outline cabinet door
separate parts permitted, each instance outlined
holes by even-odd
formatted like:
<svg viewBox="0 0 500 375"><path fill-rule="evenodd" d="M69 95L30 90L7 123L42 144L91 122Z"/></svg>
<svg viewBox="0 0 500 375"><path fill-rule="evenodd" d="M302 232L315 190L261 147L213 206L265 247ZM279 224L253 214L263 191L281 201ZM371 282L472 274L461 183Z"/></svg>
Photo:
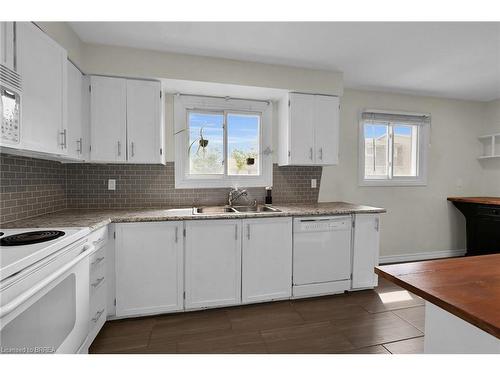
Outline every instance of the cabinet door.
<svg viewBox="0 0 500 375"><path fill-rule="evenodd" d="M205 221L198 220L186 222L185 257L185 305L186 309L210 307L239 304L241 300L241 220L209 220Z"/></svg>
<svg viewBox="0 0 500 375"><path fill-rule="evenodd" d="M243 220L242 268L242 303L248 303L265 301L290 297L292 284L292 218L270 218L268 219L251 219Z"/></svg>
<svg viewBox="0 0 500 375"><path fill-rule="evenodd" d="M315 150L316 154L315 156L316 164L328 164L326 165L338 164L339 142L339 98L330 96L316 95L315 100Z"/></svg>
<svg viewBox="0 0 500 375"><path fill-rule="evenodd" d="M359 214L355 216L353 260L352 288L371 288L377 285L378 279L374 271L374 267L378 265L379 249L379 228L380 219L378 214Z"/></svg>
<svg viewBox="0 0 500 375"><path fill-rule="evenodd" d="M150 222L148 223L130 223L116 224L116 250L115 254L116 274L116 316L126 316L157 313L183 310L183 257L182 222Z"/></svg>
<svg viewBox="0 0 500 375"><path fill-rule="evenodd" d="M159 82L151 81L131 80L127 80L127 130L128 152L128 161L134 163L161 163L163 158L162 142L163 138L161 119L161 86Z"/></svg>
<svg viewBox="0 0 500 375"><path fill-rule="evenodd" d="M302 165L309 165L314 163L314 130L314 95L291 93L289 97L290 101L289 118L289 149L290 153L289 164Z"/></svg>
<svg viewBox="0 0 500 375"><path fill-rule="evenodd" d="M84 139L84 121L85 117L84 110L84 75L69 61L67 62L68 101L67 141L68 156L77 159L84 159L84 147L88 147L87 143L89 139Z"/></svg>
<svg viewBox="0 0 500 375"><path fill-rule="evenodd" d="M90 80L91 84L91 97L90 101L91 111L91 151L90 153L91 161L106 162L125 162L127 153L126 146L126 80L119 78L92 76Z"/></svg>
<svg viewBox="0 0 500 375"><path fill-rule="evenodd" d="M17 22L16 26L18 50L17 62L19 72L22 76L21 125L21 147L28 150L57 154L66 154L67 139L65 135L66 109L67 55L65 50L32 23L26 22Z"/></svg>
<svg viewBox="0 0 500 375"><path fill-rule="evenodd" d="M14 22L0 22L0 63L11 70L15 70L14 63Z"/></svg>

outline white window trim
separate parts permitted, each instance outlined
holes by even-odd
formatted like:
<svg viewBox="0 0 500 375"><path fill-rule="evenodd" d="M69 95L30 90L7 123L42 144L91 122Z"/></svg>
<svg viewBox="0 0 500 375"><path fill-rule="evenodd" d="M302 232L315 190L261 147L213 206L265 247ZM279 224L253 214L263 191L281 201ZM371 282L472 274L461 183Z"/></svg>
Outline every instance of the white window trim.
<svg viewBox="0 0 500 375"><path fill-rule="evenodd" d="M261 187L272 186L272 170L273 166L272 149L272 102L219 98L199 96L175 95L174 100L174 131L175 153L175 188L206 188L239 187ZM232 111L246 113L261 113L260 134L260 147L259 152L261 167L261 174L257 176L231 176L227 175L213 176L190 176L187 172L188 159L187 146L188 141L187 122L187 114L189 110L212 111Z"/></svg>
<svg viewBox="0 0 500 375"><path fill-rule="evenodd" d="M428 150L430 142L430 122L419 125L419 132L418 136L419 146L417 151L418 155L418 163L417 168L419 172L417 177L393 177L392 179L376 178L366 179L364 174L365 172L365 154L364 121L361 115L366 112L392 114L397 115L420 116L426 116L430 117L430 114L426 113L405 112L389 110L377 110L367 109L360 112L358 121L359 125L358 130L358 186L372 186L376 187L387 186L401 187L408 186L427 186L428 158Z"/></svg>

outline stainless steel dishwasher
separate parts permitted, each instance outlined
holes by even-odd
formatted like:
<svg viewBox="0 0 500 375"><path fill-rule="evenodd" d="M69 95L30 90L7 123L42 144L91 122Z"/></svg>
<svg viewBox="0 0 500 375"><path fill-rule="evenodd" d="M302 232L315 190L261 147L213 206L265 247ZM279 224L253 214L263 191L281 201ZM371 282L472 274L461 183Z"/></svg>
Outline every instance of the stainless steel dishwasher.
<svg viewBox="0 0 500 375"><path fill-rule="evenodd" d="M351 216L324 216L320 217L307 217L295 218L293 224L293 297L299 297L340 293L350 288L351 270L351 238L352 220Z"/></svg>

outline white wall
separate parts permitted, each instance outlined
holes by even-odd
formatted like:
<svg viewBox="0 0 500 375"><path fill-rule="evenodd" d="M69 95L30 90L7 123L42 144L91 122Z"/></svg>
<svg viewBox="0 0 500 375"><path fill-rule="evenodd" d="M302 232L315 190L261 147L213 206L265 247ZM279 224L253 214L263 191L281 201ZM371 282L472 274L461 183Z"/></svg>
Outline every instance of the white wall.
<svg viewBox="0 0 500 375"><path fill-rule="evenodd" d="M114 46L90 44L82 42L68 24L64 22L37 22L38 26L68 51L68 55L86 74L97 74L136 77L181 79L188 80L273 88L313 93L322 93L336 95L342 95L343 89L343 74L339 72L242 61L148 50Z"/></svg>
<svg viewBox="0 0 500 375"><path fill-rule="evenodd" d="M459 249L465 249L465 222L462 215L445 199L449 196L478 195L482 173L477 160L477 145L478 123L482 118L484 103L354 90L345 89L341 102L340 165L324 168L319 195L320 201L347 201L385 207L388 212L382 216L381 255L409 254L432 251ZM421 187L358 187L358 113L365 108L388 109L432 113L431 145L429 152L429 162L428 185Z"/></svg>
<svg viewBox="0 0 500 375"><path fill-rule="evenodd" d="M82 59L82 55L83 43L78 36L68 24L64 22L36 22L36 24L57 42L67 50L68 56L76 65L80 67L83 63Z"/></svg>
<svg viewBox="0 0 500 375"><path fill-rule="evenodd" d="M343 77L342 73L328 71L308 69L224 59L136 49L132 48L84 44L83 53L84 58L83 68L86 73L139 77L149 77L179 79L274 88L308 92L322 92L337 95L342 95L343 83Z"/></svg>
<svg viewBox="0 0 500 375"><path fill-rule="evenodd" d="M486 196L500 196L500 158L495 159L486 159L479 162L483 174L482 183L482 194ZM485 104L483 126L481 134L485 134L500 133L500 99ZM499 142L496 147L500 147Z"/></svg>

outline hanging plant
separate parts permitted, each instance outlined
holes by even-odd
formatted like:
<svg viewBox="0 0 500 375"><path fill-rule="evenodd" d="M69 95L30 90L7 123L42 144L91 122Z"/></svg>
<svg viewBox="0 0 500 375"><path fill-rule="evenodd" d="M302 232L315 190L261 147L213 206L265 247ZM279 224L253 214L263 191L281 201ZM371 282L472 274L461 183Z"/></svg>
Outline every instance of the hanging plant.
<svg viewBox="0 0 500 375"><path fill-rule="evenodd" d="M188 149L188 154L189 154L192 147L197 141L198 143L198 148L196 152L196 155L200 155L199 154L200 149L202 149L204 156L206 151L207 150L205 150L208 145L209 141L203 137L203 127L201 127L200 130L200 134L199 138L195 139L190 145Z"/></svg>

